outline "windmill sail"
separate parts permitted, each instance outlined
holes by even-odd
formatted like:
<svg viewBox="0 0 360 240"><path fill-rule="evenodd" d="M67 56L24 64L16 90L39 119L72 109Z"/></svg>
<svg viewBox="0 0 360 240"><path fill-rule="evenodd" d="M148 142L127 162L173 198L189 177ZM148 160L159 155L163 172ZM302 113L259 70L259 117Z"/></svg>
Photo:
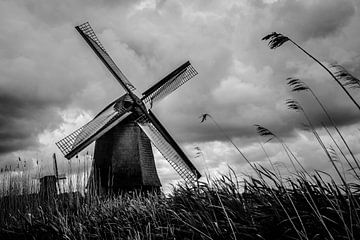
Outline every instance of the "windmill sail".
<svg viewBox="0 0 360 240"><path fill-rule="evenodd" d="M55 177L58 178L59 177L58 170L57 162L56 155L57 154L53 153L53 168Z"/></svg>
<svg viewBox="0 0 360 240"><path fill-rule="evenodd" d="M92 28L88 22L85 23L75 27L76 29L94 51L117 80L123 87L127 92L133 91L136 89L135 88L121 71L114 62L109 55L97 37Z"/></svg>
<svg viewBox="0 0 360 240"><path fill-rule="evenodd" d="M57 154L53 153L53 166L54 174L57 180L61 180L66 179L65 174L59 174L58 172L58 168L56 155ZM60 187L59 188L60 190Z"/></svg>
<svg viewBox="0 0 360 240"><path fill-rule="evenodd" d="M108 106L102 111L91 121L85 125L75 131L63 139L55 143L68 160L86 147L91 143L100 137L132 113L127 109L123 107L117 108L117 101L115 101Z"/></svg>
<svg viewBox="0 0 360 240"><path fill-rule="evenodd" d="M198 179L202 176L174 140L166 130L160 123L155 116L150 110L149 112L149 118L145 115L141 116L137 121L138 124L159 151L170 164L183 179L188 182L192 182Z"/></svg>
<svg viewBox="0 0 360 240"><path fill-rule="evenodd" d="M168 75L150 88L142 94L143 96L142 100L146 103L149 102L152 104L153 102L158 101L165 97L182 85L193 77L198 74L188 60L187 62L182 65Z"/></svg>

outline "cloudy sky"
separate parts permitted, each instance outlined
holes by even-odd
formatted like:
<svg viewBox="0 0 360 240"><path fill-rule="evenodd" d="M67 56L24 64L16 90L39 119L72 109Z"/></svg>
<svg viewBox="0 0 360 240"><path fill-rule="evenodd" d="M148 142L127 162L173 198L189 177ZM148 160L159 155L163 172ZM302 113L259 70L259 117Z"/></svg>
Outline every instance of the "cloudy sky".
<svg viewBox="0 0 360 240"><path fill-rule="evenodd" d="M201 123L199 117L202 113L209 113L252 162L267 164L266 157L259 143L268 140L258 136L254 124L259 124L271 130L286 141L306 168L330 171L330 164L311 133L302 127L305 120L301 114L288 110L284 103L287 98L294 98L299 100L329 146L334 144L326 139L326 132L319 127L324 119L322 112L309 95L291 93L285 82L287 77L299 77L310 86L329 110L355 153L360 153L359 136L359 112L330 77L318 65L289 43L276 50L271 50L261 38L267 34L274 31L287 35L326 64L338 63L344 66L355 76L360 77L360 2L356 0L231 0L224 1L206 0L187 1L163 0L128 1L100 1L0 0L0 167L11 166L16 169L18 157L27 162L26 169L46 169L51 163L51 153L57 153L61 172L67 172L68 163L55 147L55 142L84 124L111 101L124 93L122 89L75 30L74 26L89 21L99 38L114 60L140 93L188 59L200 74L154 106L153 110L201 172L214 174L228 171L228 164L239 173L247 172L249 168L236 150L218 130L211 119ZM284 169L290 164L278 143L274 141L263 144L270 158ZM176 181L178 177L167 162L156 153L156 162L163 185ZM359 90L350 90L356 100L360 101ZM199 147L202 153L200 157L195 147Z"/></svg>

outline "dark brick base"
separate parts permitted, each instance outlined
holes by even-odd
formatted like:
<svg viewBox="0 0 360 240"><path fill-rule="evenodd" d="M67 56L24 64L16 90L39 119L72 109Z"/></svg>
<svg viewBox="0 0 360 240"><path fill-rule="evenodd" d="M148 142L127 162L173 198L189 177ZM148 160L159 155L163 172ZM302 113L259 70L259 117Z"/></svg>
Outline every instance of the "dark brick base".
<svg viewBox="0 0 360 240"><path fill-rule="evenodd" d="M136 114L132 114L96 141L94 157L93 179L91 181L100 188L100 192L104 193L118 193L122 191L143 190L147 191L158 190L161 185L157 174L150 141L143 131L134 121L136 118Z"/></svg>

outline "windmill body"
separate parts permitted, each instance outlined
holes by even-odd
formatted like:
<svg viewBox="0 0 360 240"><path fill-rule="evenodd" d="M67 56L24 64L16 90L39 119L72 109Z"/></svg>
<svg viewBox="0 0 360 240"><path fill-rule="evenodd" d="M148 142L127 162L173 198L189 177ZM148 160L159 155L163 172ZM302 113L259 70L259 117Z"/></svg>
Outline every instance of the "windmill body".
<svg viewBox="0 0 360 240"><path fill-rule="evenodd" d="M56 196L57 192L57 186L56 188L57 179L55 175L47 175L45 176L44 176L39 179L40 181L40 186L39 195L44 199L48 199L53 197Z"/></svg>
<svg viewBox="0 0 360 240"><path fill-rule="evenodd" d="M39 177L40 184L39 195L44 199L50 199L56 196L58 192L58 189L60 192L59 181L60 180L66 179L65 175L59 175L58 170L57 161L55 153L53 155L53 167L54 173L50 175L46 175L40 178Z"/></svg>
<svg viewBox="0 0 360 240"><path fill-rule="evenodd" d="M174 140L147 106L152 107L155 102L165 97L180 86L197 74L196 70L191 66L190 62L186 62L143 93L141 99L134 94L135 88L116 65L100 42L89 24L85 23L76 27L76 29L124 89L126 93L104 108L93 120L63 139L55 143L64 154L66 158L70 159L94 141L96 140L93 166L89 183L97 190L108 193L135 189L150 190L158 189L161 185L156 170L150 141L184 180L189 182L197 180L201 175Z"/></svg>
<svg viewBox="0 0 360 240"><path fill-rule="evenodd" d="M146 191L157 191L161 185L156 169L150 140L135 121L140 117L138 113L132 113L121 122L98 139L95 144L94 159L94 175L100 185L101 192L117 192L121 190L127 190L140 189Z"/></svg>

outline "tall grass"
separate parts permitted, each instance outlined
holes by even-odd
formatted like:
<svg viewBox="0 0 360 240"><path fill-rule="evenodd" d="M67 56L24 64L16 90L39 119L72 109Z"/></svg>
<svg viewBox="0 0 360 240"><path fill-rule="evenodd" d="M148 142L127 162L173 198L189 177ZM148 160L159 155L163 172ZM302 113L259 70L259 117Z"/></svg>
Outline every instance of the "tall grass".
<svg viewBox="0 0 360 240"><path fill-rule="evenodd" d="M359 80L352 75L343 67L339 65L333 65L334 68L337 68L338 72L334 73L320 61L306 50L303 48L290 38L280 33L273 32L269 34L262 38L262 40L268 41L268 44L271 49L275 49L281 46L286 42L290 42L304 53L318 64L330 75L346 94L350 100L354 103L356 107L360 110L360 106L350 93L345 86L359 86ZM345 84L341 84L341 80L345 81Z"/></svg>
<svg viewBox="0 0 360 240"><path fill-rule="evenodd" d="M258 176L245 178L240 181L233 172L223 175L219 178L201 182L197 185L177 185L169 196L136 193L107 198L96 198L90 202L81 197L80 201L69 204L69 196L60 196L45 203L33 196L22 200L23 207L31 202L36 203L29 207L12 212L1 210L0 236L7 237L46 239L50 238L57 239L358 239L360 235L359 208L349 204L350 196L344 193L344 189L333 181L324 181L322 172L316 172L313 176L315 183L311 183L305 179L298 176L287 180L279 179L268 170L256 165ZM359 186L349 185L352 191L357 191ZM352 197L358 200L359 196L355 194Z"/></svg>
<svg viewBox="0 0 360 240"><path fill-rule="evenodd" d="M311 95L319 105L321 108L326 117L331 124L333 128L339 136L340 137L342 142L351 156L354 162L353 162L356 166L356 168L353 166L344 153L344 151L340 148L332 135L328 130L324 124L324 128L339 150L349 166L354 173L357 178L360 179L356 169L355 168L360 169L360 165L349 145L345 139L339 128L325 106L317 96L315 93L309 86L299 79L293 78L288 78L287 80L287 84L291 87L291 91L294 92L310 92ZM351 76L353 77L348 77L350 78L345 84L349 85L354 84L355 84L355 77ZM346 74L348 73L344 70L343 72L339 72L335 75L337 76L342 75L342 77L346 79Z"/></svg>

